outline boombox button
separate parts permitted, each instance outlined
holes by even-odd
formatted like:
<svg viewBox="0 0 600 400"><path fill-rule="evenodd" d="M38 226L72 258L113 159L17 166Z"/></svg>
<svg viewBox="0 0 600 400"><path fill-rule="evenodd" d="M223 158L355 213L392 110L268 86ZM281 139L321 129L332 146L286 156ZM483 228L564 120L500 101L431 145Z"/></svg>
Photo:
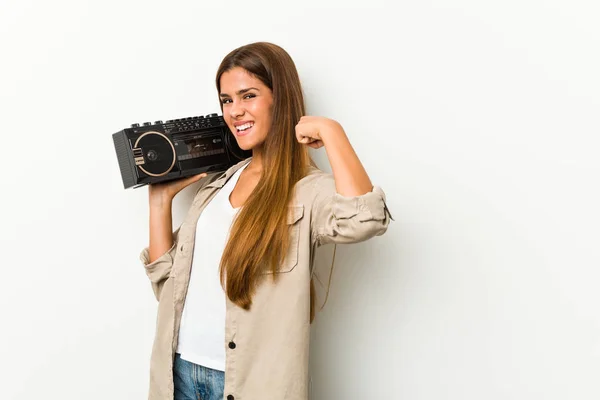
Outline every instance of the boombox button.
<svg viewBox="0 0 600 400"><path fill-rule="evenodd" d="M138 123L133 123L135 124L131 124L131 128L136 128L140 126Z"/></svg>

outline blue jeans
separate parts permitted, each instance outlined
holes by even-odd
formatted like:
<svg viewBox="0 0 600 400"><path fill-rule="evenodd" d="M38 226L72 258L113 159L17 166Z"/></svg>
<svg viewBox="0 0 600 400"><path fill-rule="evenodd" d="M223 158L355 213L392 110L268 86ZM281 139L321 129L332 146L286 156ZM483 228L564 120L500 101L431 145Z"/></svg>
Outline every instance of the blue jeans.
<svg viewBox="0 0 600 400"><path fill-rule="evenodd" d="M204 367L181 359L180 354L176 353L173 367L174 389L174 400L223 400L224 396L224 372Z"/></svg>

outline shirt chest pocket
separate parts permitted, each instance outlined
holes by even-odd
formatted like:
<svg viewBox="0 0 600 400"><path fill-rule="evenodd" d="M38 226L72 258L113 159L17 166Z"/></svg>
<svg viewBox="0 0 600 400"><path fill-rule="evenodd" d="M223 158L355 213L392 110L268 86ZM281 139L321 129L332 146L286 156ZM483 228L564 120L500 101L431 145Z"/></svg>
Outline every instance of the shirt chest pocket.
<svg viewBox="0 0 600 400"><path fill-rule="evenodd" d="M289 245L287 253L282 265L280 265L279 272L284 273L289 272L295 268L298 263L300 236L300 228L301 222L304 216L304 205L296 205L288 207L288 213L286 223L289 233ZM272 271L268 270L264 274L272 274Z"/></svg>

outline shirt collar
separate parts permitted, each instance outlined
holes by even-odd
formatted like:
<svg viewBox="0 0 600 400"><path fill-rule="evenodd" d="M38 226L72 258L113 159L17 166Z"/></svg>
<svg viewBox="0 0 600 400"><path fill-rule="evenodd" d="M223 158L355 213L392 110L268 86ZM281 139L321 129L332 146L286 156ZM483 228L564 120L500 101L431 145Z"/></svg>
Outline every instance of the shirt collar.
<svg viewBox="0 0 600 400"><path fill-rule="evenodd" d="M236 172L241 168L248 164L251 160L251 157L250 157L232 166L220 176L211 183L207 185L207 187L222 188L231 177Z"/></svg>

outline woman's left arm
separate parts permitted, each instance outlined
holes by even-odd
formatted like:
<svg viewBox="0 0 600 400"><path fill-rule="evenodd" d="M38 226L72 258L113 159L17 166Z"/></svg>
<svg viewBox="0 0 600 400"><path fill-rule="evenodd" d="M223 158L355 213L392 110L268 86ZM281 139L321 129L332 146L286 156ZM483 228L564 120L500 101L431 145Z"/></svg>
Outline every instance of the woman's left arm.
<svg viewBox="0 0 600 400"><path fill-rule="evenodd" d="M296 128L297 140L313 148L325 147L334 174L325 174L315 183L313 203L311 207L311 225L313 233L313 240L319 245L330 243L353 243L369 239L374 236L383 234L387 229L391 216L386 204L385 194L381 188L373 185L340 124L325 117L302 117Z"/></svg>
<svg viewBox="0 0 600 400"><path fill-rule="evenodd" d="M296 133L298 141L316 149L324 146L331 166L335 181L336 190L340 195L349 197L362 195L373 190L373 186L368 175L353 148L344 130L340 124L334 120L322 117L310 116L303 116L296 127Z"/></svg>

